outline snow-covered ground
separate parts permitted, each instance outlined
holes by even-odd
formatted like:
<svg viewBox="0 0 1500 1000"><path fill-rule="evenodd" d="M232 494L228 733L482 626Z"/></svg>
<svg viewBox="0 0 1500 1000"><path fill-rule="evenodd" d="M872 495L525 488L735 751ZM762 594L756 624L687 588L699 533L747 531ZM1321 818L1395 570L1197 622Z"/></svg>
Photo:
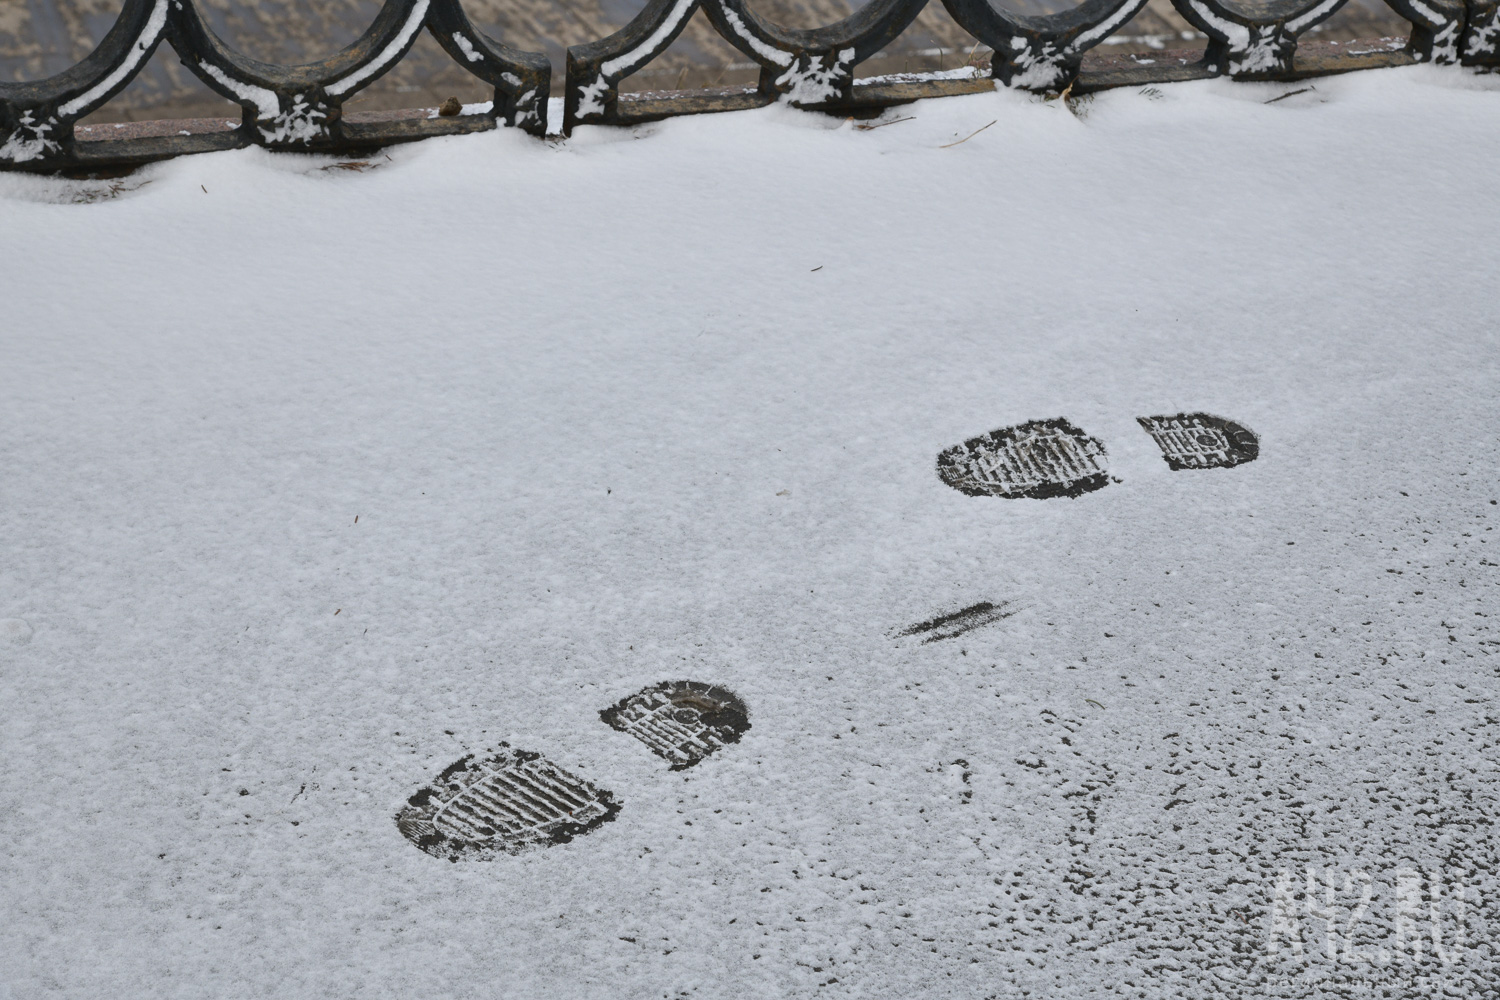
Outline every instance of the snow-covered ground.
<svg viewBox="0 0 1500 1000"><path fill-rule="evenodd" d="M1427 996L1490 996L1500 904L1496 841L1500 544L1496 263L1500 258L1500 81L1420 66L1289 86L1205 82L1105 94L1075 109L1009 92L916 104L873 128L782 108L579 134L550 144L507 131L398 148L363 172L253 150L176 160L114 184L0 175L0 997L105 997ZM457 864L420 852L395 827L396 811L449 764L500 742L535 752L616 796L619 816L567 844ZM938 452L994 428L1061 416L1103 441L1113 482L1073 500L966 497L935 474ZM681 678L724 685L749 707L744 738L680 772L598 714L643 686ZM1232 469L1171 472L1137 416L1214 412L1258 433L1260 458ZM1016 613L939 642L906 627L982 601Z"/></svg>

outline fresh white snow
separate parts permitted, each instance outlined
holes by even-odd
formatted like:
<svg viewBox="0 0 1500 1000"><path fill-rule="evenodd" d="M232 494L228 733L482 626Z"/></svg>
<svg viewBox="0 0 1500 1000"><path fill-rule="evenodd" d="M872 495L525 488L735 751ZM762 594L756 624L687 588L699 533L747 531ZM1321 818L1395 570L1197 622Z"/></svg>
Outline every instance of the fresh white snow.
<svg viewBox="0 0 1500 1000"><path fill-rule="evenodd" d="M1113 997L1477 995L1494 983L1498 536L1496 295L1500 81L1426 66L1286 85L1210 81L1104 94L1075 107L1004 91L895 108L878 128L781 107L540 141L511 130L402 146L357 173L326 157L250 150L180 159L111 183L0 174L0 996L16 997ZM451 864L418 851L394 826L400 805L456 758L503 741L537 752L621 800L619 818L572 842L486 863ZM1003 426L1058 416L1101 439L1115 483L1071 501L968 498L935 475L939 451ZM724 685L750 708L745 738L680 774L597 714L645 685L684 678ZM1260 434L1260 458L1233 469L1171 472L1135 417L1188 410L1230 417ZM936 643L898 632L984 600L1018 612Z"/></svg>

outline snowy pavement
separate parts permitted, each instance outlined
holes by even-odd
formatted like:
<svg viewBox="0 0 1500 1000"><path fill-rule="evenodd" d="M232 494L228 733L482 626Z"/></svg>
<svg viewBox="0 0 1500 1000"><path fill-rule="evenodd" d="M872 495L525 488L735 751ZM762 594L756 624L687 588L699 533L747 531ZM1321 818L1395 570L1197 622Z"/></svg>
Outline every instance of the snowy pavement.
<svg viewBox="0 0 1500 1000"><path fill-rule="evenodd" d="M404 146L362 170L251 150L171 161L115 183L0 175L0 997L1158 997L1495 996L1500 897L1496 841L1500 523L1495 270L1500 254L1500 80L1420 66L1286 86L1211 81L1104 94L1075 108L1007 92L912 105L873 128L782 108L578 134L561 144L503 132ZM1059 419L1102 446L1090 490L1044 500L967 494L938 476L938 455L994 430ZM524 768L545 796L592 798L559 844L438 856L412 839L461 829L449 784L492 796ZM1138 418L1202 411L1253 431L1259 454L1230 468L1172 470ZM723 738L676 760L633 695L678 680L723 690Z"/></svg>

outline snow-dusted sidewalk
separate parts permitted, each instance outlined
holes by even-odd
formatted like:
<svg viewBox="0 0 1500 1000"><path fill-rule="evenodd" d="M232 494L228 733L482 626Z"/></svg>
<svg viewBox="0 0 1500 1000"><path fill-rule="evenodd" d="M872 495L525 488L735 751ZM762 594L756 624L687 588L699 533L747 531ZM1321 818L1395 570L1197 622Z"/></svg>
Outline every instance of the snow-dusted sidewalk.
<svg viewBox="0 0 1500 1000"><path fill-rule="evenodd" d="M508 131L401 147L362 171L251 150L172 161L115 184L0 175L0 997L408 997L1167 996L1480 995L1496 981L1497 577L1500 80L1420 66L1282 86L1212 81L1104 94L1076 109L1010 92L916 104L874 129L781 107L542 142ZM503 740L612 795L618 815L564 844L455 864L416 849L394 822L410 797L463 755L498 753ZM995 428L1062 417L1103 443L1110 482L1073 500L972 497L938 478L938 453ZM598 714L641 689L676 679L718 684L744 701L750 729L684 771ZM1259 434L1259 458L1230 469L1171 471L1138 416L1217 413ZM959 634L910 627L981 602L1006 610Z"/></svg>

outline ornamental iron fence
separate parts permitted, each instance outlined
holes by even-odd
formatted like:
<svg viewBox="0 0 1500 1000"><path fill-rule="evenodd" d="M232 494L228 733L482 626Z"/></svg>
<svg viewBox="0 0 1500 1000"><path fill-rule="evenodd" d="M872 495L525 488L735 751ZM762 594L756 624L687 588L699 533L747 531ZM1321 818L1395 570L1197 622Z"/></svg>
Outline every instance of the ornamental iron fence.
<svg viewBox="0 0 1500 1000"><path fill-rule="evenodd" d="M982 92L997 85L1041 92L1081 94L1118 87L1227 76L1237 79L1288 81L1361 69L1429 61L1492 69L1500 65L1500 0L1386 0L1412 27L1405 45L1298 47L1299 37L1337 11L1347 0L1171 0L1175 8L1209 40L1200 59L1113 60L1085 69L1083 56L1135 17L1147 0L1086 0L1074 9L1043 15L1014 13L990 0L942 0L952 18L990 51L988 76L976 69L855 79L854 68L891 44L919 15L930 0L873 0L842 21L815 29L791 29L758 16L745 0L650 0L634 19L607 38L567 48L559 131L566 134L579 124L627 125L681 115L752 108L780 101L808 110L860 116L923 98ZM237 52L213 31L193 0L126 0L119 17L94 51L63 73L35 82L0 82L0 169L56 171L123 167L189 153L259 145L271 149L345 153L434 136L512 127L547 136L552 71L547 56L507 46L475 27L458 0L387 0L365 34L333 57L293 67L266 63ZM163 41L209 89L241 107L242 120L216 128L110 139L78 134L78 122L107 103L138 75ZM344 115L344 103L401 61L425 28L453 61L493 89L493 100L432 115ZM720 35L760 68L755 86L621 94L619 83L661 56L700 9Z"/></svg>

